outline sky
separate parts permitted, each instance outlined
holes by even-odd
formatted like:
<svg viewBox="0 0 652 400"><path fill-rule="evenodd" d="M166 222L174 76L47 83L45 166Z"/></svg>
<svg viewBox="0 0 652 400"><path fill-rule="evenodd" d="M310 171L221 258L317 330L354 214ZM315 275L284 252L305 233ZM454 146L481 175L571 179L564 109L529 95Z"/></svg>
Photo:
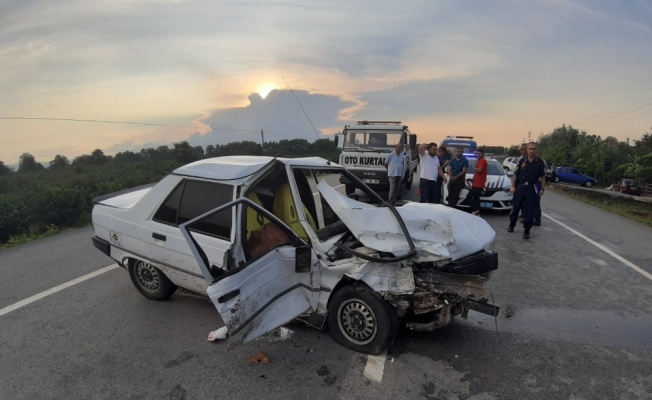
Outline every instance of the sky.
<svg viewBox="0 0 652 400"><path fill-rule="evenodd" d="M420 0L391 1L231 0L0 0L0 161L14 165L25 151L46 164L59 154L71 159L99 148L108 154L187 141L194 145L222 144L242 140L260 141L261 128L266 140L329 137L358 120L400 120L418 135L418 142L439 142L447 135L473 135L481 145L513 145L569 124L590 134L636 140L652 128L652 0L627 0L450 1Z"/></svg>

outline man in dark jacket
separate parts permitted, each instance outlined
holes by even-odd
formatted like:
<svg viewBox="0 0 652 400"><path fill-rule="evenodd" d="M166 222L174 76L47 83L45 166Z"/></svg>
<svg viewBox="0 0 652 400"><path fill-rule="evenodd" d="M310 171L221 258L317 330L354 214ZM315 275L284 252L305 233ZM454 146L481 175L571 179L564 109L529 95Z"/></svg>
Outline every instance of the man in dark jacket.
<svg viewBox="0 0 652 400"><path fill-rule="evenodd" d="M512 210L510 214L510 224L508 228L508 232L513 232L518 218L519 212L523 211L524 227L523 239L530 239L530 230L533 224L534 214L537 202L536 196L542 196L545 189L545 167L542 159L536 156L537 152L537 146L535 142L530 142L527 146L527 157L520 159L514 175L510 192L514 194L513 201ZM537 193L534 186L539 182L541 187Z"/></svg>

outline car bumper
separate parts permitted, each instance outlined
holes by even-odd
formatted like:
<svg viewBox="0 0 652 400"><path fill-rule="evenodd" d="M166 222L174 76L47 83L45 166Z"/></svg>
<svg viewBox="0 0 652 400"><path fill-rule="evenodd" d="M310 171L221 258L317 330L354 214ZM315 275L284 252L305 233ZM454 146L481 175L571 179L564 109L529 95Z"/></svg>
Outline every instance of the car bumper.
<svg viewBox="0 0 652 400"><path fill-rule="evenodd" d="M480 196L480 204L482 209L489 209L503 211L507 210L511 210L512 206L513 196L511 193L507 192L501 190L493 193L489 196ZM461 191L459 200L457 204L458 207L466 208L470 207L470 206L466 199L466 195L468 194L468 189L466 188Z"/></svg>

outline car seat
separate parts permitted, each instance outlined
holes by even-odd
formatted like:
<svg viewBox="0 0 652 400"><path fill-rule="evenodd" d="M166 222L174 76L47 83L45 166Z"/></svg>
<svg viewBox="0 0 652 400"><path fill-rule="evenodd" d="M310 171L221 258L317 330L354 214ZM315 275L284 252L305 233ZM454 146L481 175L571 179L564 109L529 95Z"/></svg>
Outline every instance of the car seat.
<svg viewBox="0 0 652 400"><path fill-rule="evenodd" d="M293 230L298 236L307 241L308 241L308 236L305 231L299 220L299 218L292 195L289 184L285 183L276 189L273 206L273 213ZM316 225L313 218L305 206L302 204L304 212L311 227L316 231Z"/></svg>
<svg viewBox="0 0 652 400"><path fill-rule="evenodd" d="M248 240L253 232L261 230L266 224L270 223L270 220L265 217L255 209L252 207L247 207L246 218L246 222L247 238ZM249 192L246 196L247 198L258 205L263 206L259 198L255 192Z"/></svg>

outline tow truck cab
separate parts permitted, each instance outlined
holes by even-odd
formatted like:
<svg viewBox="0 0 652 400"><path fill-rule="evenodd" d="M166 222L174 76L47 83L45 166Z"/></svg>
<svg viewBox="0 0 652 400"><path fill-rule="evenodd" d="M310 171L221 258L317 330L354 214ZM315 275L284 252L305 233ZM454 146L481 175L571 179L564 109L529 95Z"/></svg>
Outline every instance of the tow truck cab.
<svg viewBox="0 0 652 400"><path fill-rule="evenodd" d="M402 188L400 192L411 187L418 163L417 135L410 132L407 125L402 125L401 121L372 121L362 120L353 125L345 125L342 134L335 136L336 145L342 148L339 161L340 165L346 167L350 172L376 191L382 191L389 190L389 182L384 164L387 157L395 148L396 144L401 144L403 149L404 161ZM349 181L343 179L340 183L345 185L346 193L350 194L354 192L354 185Z"/></svg>

